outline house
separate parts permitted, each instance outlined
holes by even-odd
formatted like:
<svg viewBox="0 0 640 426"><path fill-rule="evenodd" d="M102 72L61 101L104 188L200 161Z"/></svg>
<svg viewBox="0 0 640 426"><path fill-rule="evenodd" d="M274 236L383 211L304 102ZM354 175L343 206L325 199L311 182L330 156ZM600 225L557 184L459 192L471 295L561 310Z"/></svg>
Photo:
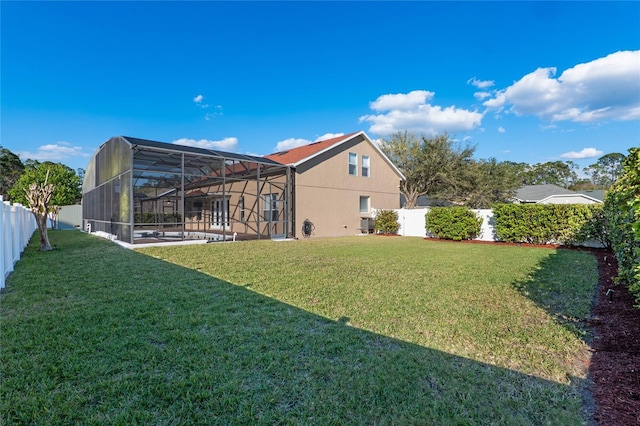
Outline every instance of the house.
<svg viewBox="0 0 640 426"><path fill-rule="evenodd" d="M525 185L518 189L514 198L514 202L520 204L530 203L549 204L591 204L600 203L603 201L586 194L577 192L551 184L544 184L540 185Z"/></svg>
<svg viewBox="0 0 640 426"><path fill-rule="evenodd" d="M369 232L372 228L372 209L396 209L400 207L399 202L400 196L399 185L404 176L388 158L369 138L364 132L361 131L268 155L266 158L291 167L293 171L294 202L293 221L297 226L295 234L298 237L306 220L313 224L313 236L338 236Z"/></svg>
<svg viewBox="0 0 640 426"><path fill-rule="evenodd" d="M370 231L373 209L399 208L399 184L402 174L362 131L350 134L263 157L245 155L165 143L124 136L113 137L100 146L88 164L83 185L83 229L115 235L118 240L130 243L140 243L202 239L214 240L304 237L303 229L316 236L338 236Z"/></svg>

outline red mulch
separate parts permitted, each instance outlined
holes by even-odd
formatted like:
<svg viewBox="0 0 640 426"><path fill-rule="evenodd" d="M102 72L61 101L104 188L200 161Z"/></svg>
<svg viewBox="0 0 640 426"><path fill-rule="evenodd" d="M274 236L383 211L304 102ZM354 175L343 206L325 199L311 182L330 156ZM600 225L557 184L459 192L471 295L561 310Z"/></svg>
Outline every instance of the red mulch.
<svg viewBox="0 0 640 426"><path fill-rule="evenodd" d="M625 286L614 284L613 278L617 276L617 261L612 253L601 249L579 249L592 251L597 260L599 273L599 284L590 322L592 326L593 337L592 348L593 353L589 367L590 390L593 397L593 422L598 425L614 426L619 425L623 426L640 425L640 309L634 306L635 302L634 298ZM559 246L543 245L501 243L471 240L464 243L515 245L555 248Z"/></svg>

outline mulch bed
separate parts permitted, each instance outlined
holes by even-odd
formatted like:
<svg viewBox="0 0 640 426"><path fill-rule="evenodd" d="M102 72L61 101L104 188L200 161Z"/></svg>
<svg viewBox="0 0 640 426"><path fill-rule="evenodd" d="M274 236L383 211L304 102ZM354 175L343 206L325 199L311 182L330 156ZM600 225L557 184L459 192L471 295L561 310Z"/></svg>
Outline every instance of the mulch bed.
<svg viewBox="0 0 640 426"><path fill-rule="evenodd" d="M592 355L589 366L590 390L594 405L590 410L593 414L593 424L611 426L620 426L640 425L640 309L634 306L635 302L627 287L615 284L614 279L617 275L617 261L611 252L600 249L576 248L580 250L587 250L593 253L598 262L599 278L597 293L589 322L592 328L593 339L591 343ZM524 244L500 243L486 241L469 240L462 243L514 245L532 247L557 248L559 246ZM434 241L439 239L427 238Z"/></svg>
<svg viewBox="0 0 640 426"><path fill-rule="evenodd" d="M594 337L592 345L593 353L589 370L589 376L592 383L592 393L595 404L594 421L600 425L640 425L640 309L634 307L635 300L626 287L614 284L613 279L617 274L617 262L613 254L595 249L594 254L598 260L599 274L599 285L597 297L592 313Z"/></svg>

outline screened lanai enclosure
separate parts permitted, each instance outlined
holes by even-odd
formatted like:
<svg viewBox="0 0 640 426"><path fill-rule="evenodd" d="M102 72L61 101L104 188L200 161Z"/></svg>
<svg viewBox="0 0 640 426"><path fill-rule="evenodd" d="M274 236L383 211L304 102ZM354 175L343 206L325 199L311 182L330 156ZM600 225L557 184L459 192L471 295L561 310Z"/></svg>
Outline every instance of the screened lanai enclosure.
<svg viewBox="0 0 640 426"><path fill-rule="evenodd" d="M290 237L293 233L292 212L293 174L289 167L265 158L120 136L107 140L93 155L86 170L83 185L83 218L85 230L100 231L115 235L117 239L130 244L204 239L215 241Z"/></svg>

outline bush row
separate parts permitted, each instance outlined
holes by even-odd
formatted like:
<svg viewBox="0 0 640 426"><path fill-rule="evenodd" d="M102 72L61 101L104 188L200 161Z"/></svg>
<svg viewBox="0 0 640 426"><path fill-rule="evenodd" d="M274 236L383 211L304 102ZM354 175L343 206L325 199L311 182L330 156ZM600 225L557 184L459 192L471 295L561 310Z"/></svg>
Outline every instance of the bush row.
<svg viewBox="0 0 640 426"><path fill-rule="evenodd" d="M572 204L500 204L493 207L496 233L499 240L509 242L541 244L551 244L574 245L591 240L595 240L606 246L610 245L607 241L607 236L602 205Z"/></svg>
<svg viewBox="0 0 640 426"><path fill-rule="evenodd" d="M606 247L611 247L610 232L607 226L607 218L602 205L559 204L500 204L493 207L496 236L499 241L522 243L574 245L594 241ZM482 220L468 207L432 207L425 216L425 226L428 234L440 238L454 240L474 239L480 235Z"/></svg>
<svg viewBox="0 0 640 426"><path fill-rule="evenodd" d="M607 191L604 210L608 221L613 249L618 262L618 280L628 286L636 298L636 302L640 304L640 148L631 148L623 164L623 171L611 188Z"/></svg>

